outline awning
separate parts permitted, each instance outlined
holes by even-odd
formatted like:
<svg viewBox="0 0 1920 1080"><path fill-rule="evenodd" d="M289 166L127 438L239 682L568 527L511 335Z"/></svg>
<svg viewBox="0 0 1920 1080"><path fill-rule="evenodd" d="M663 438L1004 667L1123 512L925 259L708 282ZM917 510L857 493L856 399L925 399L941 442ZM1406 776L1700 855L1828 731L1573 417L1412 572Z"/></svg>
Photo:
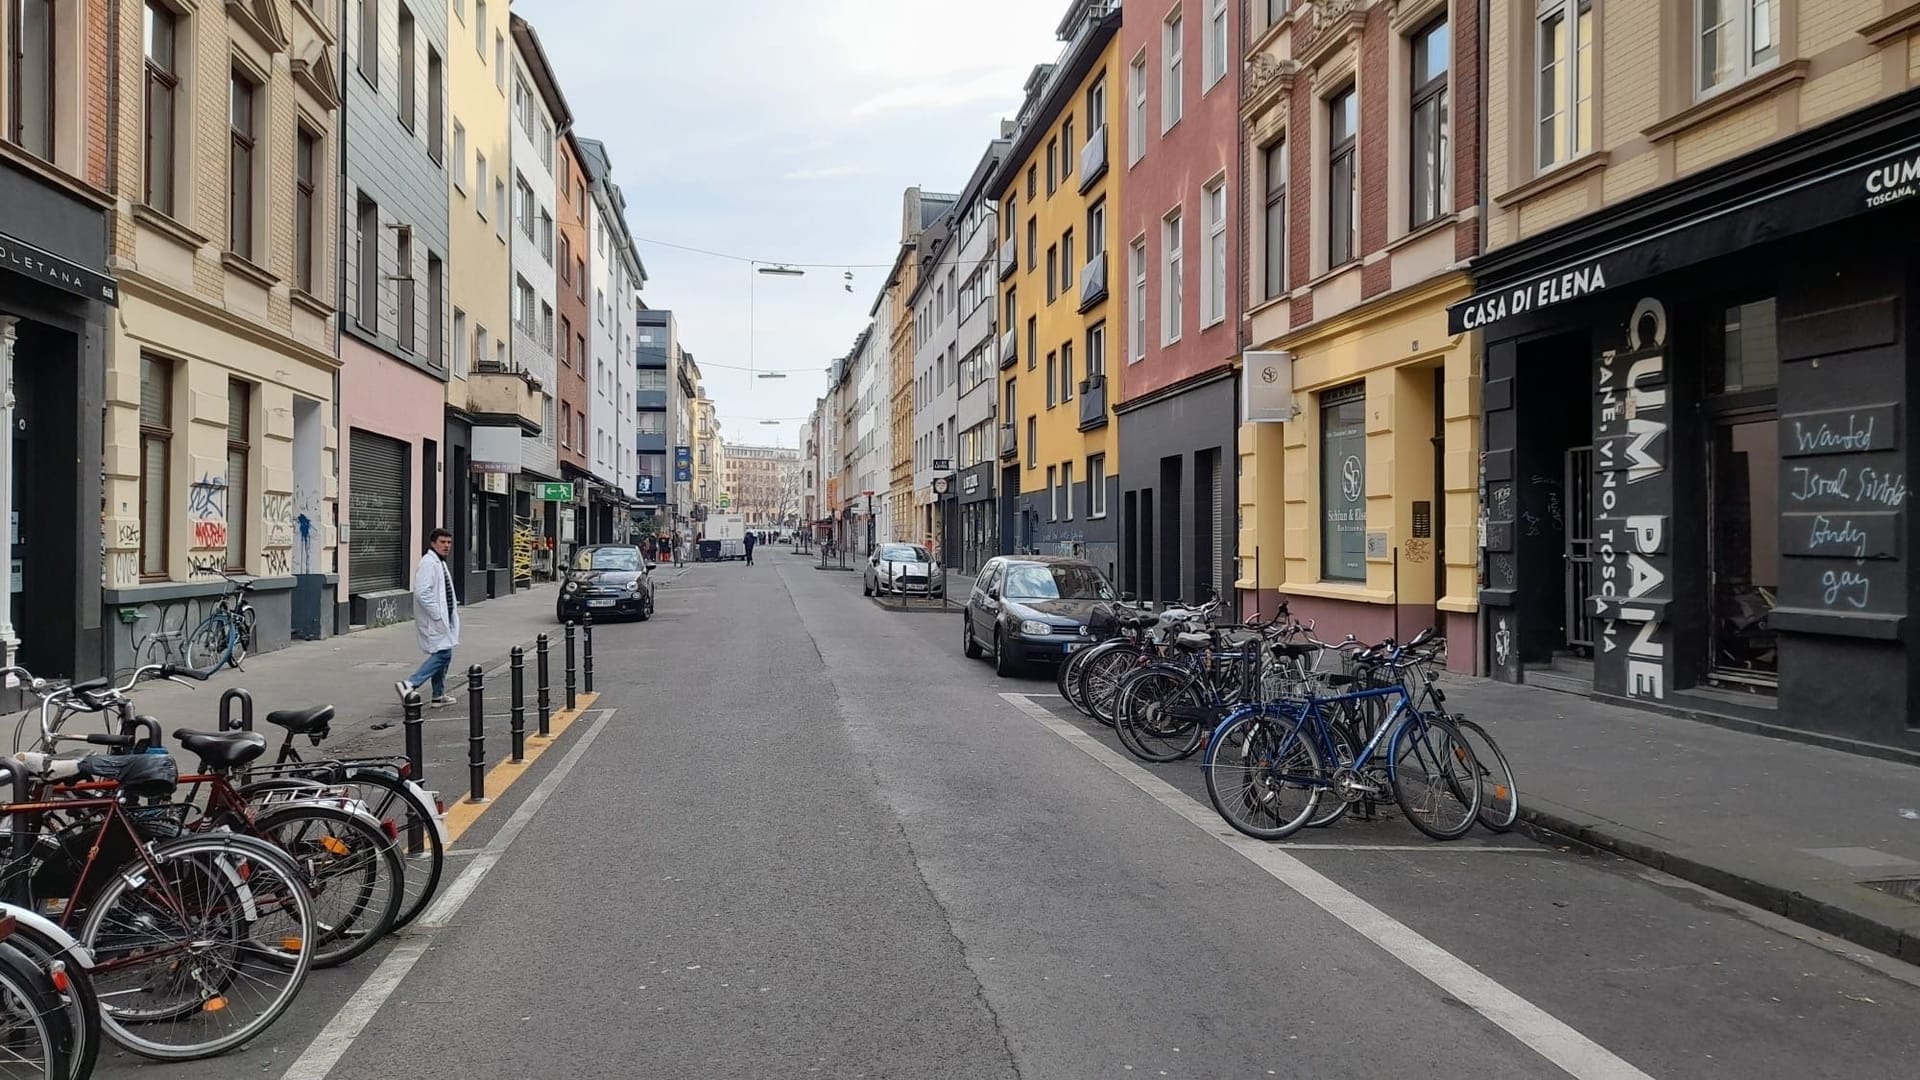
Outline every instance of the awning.
<svg viewBox="0 0 1920 1080"><path fill-rule="evenodd" d="M0 267L41 283L89 300L96 300L111 306L118 306L117 284L110 276L0 232Z"/></svg>
<svg viewBox="0 0 1920 1080"><path fill-rule="evenodd" d="M1920 142L1910 142L1896 149L1780 185L1610 246L1591 255L1549 270L1483 289L1447 309L1450 334L1485 328L1502 320L1535 313L1625 285L1920 198Z"/></svg>

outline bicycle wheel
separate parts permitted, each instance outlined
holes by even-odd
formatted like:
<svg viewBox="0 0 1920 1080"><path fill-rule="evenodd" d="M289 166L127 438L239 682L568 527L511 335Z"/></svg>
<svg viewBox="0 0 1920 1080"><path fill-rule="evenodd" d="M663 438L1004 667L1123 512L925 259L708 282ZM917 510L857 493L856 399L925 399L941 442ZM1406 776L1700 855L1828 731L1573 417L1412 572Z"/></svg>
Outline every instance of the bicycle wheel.
<svg viewBox="0 0 1920 1080"><path fill-rule="evenodd" d="M1201 765L1212 807L1238 832L1262 840L1281 840L1305 826L1312 818L1320 801L1327 796L1320 757L1311 739L1293 719L1269 709L1255 707L1230 717L1210 738Z"/></svg>
<svg viewBox="0 0 1920 1080"><path fill-rule="evenodd" d="M1478 762L1453 723L1436 715L1415 714L1404 719L1392 736L1388 770L1396 800L1408 819L1423 832L1437 840L1453 840L1465 834L1474 824L1481 800Z"/></svg>
<svg viewBox="0 0 1920 1080"><path fill-rule="evenodd" d="M69 1080L71 1065L69 1055L73 1035L50 974L10 942L0 942L0 1078L7 1080Z"/></svg>
<svg viewBox="0 0 1920 1080"><path fill-rule="evenodd" d="M1079 671L1080 694L1090 715L1102 724L1111 727L1115 725L1114 708L1120 688L1127 678L1139 669L1144 653L1138 644L1124 643L1107 650L1095 650Z"/></svg>
<svg viewBox="0 0 1920 1080"><path fill-rule="evenodd" d="M1075 688L1077 681L1075 673L1092 651L1087 649L1082 649L1067 656L1056 668L1056 682L1059 693L1068 703L1084 713L1085 709L1076 698Z"/></svg>
<svg viewBox="0 0 1920 1080"><path fill-rule="evenodd" d="M205 834L166 841L150 849L145 859L116 873L89 909L79 937L95 958L93 973L104 1033L129 1051L160 1060L189 1060L219 1054L257 1036L282 1015L298 993L311 966L312 906L296 867L282 853L249 837Z"/></svg>
<svg viewBox="0 0 1920 1080"><path fill-rule="evenodd" d="M230 659L237 635L231 618L223 609L207 615L186 639L186 659L188 667L202 671L209 671L225 665Z"/></svg>
<svg viewBox="0 0 1920 1080"><path fill-rule="evenodd" d="M1122 744L1137 757L1153 763L1167 763L1187 757L1200 748L1211 725L1206 723L1210 701L1194 674L1178 668L1149 668L1130 681L1126 707L1116 711L1116 732Z"/></svg>
<svg viewBox="0 0 1920 1080"><path fill-rule="evenodd" d="M444 868L445 850L436 811L419 788L379 769L359 768L352 770L340 786L359 800L388 834L395 837L393 845L404 865L402 902L391 929L400 929L422 914L437 892Z"/></svg>
<svg viewBox="0 0 1920 1080"><path fill-rule="evenodd" d="M251 647L256 616L255 610L250 604L241 606L238 612L234 642L230 662L237 668L244 662Z"/></svg>
<svg viewBox="0 0 1920 1080"><path fill-rule="evenodd" d="M1324 718L1327 736L1335 756L1328 758L1324 747L1316 747L1321 753L1322 763L1330 775L1336 769L1352 766L1362 742L1357 739L1347 723L1337 717ZM1332 825L1346 815L1353 804L1329 789L1322 794L1319 811L1306 822L1306 827L1319 828Z"/></svg>
<svg viewBox="0 0 1920 1080"><path fill-rule="evenodd" d="M404 865L392 837L371 816L315 801L276 806L260 814L254 823L258 834L287 852L301 868L316 912L316 936L310 949L315 967L335 967L365 952L392 928L404 897Z"/></svg>
<svg viewBox="0 0 1920 1080"><path fill-rule="evenodd" d="M99 1004L88 964L83 962L76 941L57 927L22 910L0 905L0 910L18 919L14 932L5 942L21 952L42 971L51 972L57 963L64 975L65 989L55 986L60 1005L69 1027L70 1039L67 1052L70 1080L80 1080L92 1074L101 1039ZM10 1076L4 1069L0 1069L0 1077Z"/></svg>
<svg viewBox="0 0 1920 1080"><path fill-rule="evenodd" d="M1517 822L1520 806L1511 769L1505 756L1488 732L1476 722L1456 717L1454 722L1463 737L1463 742L1477 762L1481 789L1481 801L1478 813L1478 821L1491 832L1502 833L1510 831Z"/></svg>

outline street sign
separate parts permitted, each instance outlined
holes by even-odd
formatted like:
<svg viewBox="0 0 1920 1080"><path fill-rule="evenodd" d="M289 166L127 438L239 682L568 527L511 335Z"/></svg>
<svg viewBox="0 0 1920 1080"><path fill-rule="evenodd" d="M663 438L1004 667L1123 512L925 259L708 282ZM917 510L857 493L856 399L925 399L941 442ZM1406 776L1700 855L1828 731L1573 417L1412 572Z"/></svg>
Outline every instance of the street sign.
<svg viewBox="0 0 1920 1080"><path fill-rule="evenodd" d="M565 482L542 482L540 500L547 501L572 502L574 498L574 484Z"/></svg>
<svg viewBox="0 0 1920 1080"><path fill-rule="evenodd" d="M932 471L939 472L947 472L951 471L951 459L933 459L931 466Z"/></svg>
<svg viewBox="0 0 1920 1080"><path fill-rule="evenodd" d="M692 462L691 447L686 445L676 445L674 449L674 482L679 483L692 482Z"/></svg>
<svg viewBox="0 0 1920 1080"><path fill-rule="evenodd" d="M723 493L718 498L718 505L720 509L725 510L730 507L730 496Z"/></svg>

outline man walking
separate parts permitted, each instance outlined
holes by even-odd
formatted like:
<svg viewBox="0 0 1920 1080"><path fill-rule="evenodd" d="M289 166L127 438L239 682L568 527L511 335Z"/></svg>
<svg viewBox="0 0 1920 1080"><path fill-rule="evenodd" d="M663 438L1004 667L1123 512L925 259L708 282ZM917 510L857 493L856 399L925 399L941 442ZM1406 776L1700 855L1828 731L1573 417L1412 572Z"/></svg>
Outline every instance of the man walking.
<svg viewBox="0 0 1920 1080"><path fill-rule="evenodd" d="M404 706L408 694L431 682L431 707L442 707L454 704L454 699L446 693L446 677L459 636L458 602L450 569L446 560L452 548L453 536L447 529L434 529L416 569L414 591L414 613L418 646L428 656L413 675L396 683L395 687Z"/></svg>
<svg viewBox="0 0 1920 1080"><path fill-rule="evenodd" d="M745 560L747 565L753 565L753 552L756 545L756 534L752 532L746 532L744 539Z"/></svg>

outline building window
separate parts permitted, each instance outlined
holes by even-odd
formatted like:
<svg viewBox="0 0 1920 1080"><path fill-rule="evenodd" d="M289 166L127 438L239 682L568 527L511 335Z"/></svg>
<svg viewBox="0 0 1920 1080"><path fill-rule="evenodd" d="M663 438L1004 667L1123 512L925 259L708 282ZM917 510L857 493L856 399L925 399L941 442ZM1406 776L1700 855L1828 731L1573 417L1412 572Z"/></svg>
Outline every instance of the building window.
<svg viewBox="0 0 1920 1080"><path fill-rule="evenodd" d="M1059 147L1057 138L1049 138L1046 149L1046 179L1047 193L1049 197L1057 191L1058 183L1058 173Z"/></svg>
<svg viewBox="0 0 1920 1080"><path fill-rule="evenodd" d="M1087 252L1087 262L1090 263L1105 251L1105 200L1103 199L1090 206L1087 212L1086 234Z"/></svg>
<svg viewBox="0 0 1920 1080"><path fill-rule="evenodd" d="M541 310L540 333L540 340L545 349L552 351L554 344L554 311L552 305L542 301L540 305Z"/></svg>
<svg viewBox="0 0 1920 1080"><path fill-rule="evenodd" d="M1357 111L1357 91L1350 87L1328 100L1328 267L1337 267L1358 258Z"/></svg>
<svg viewBox="0 0 1920 1080"><path fill-rule="evenodd" d="M1067 341L1062 344L1060 352L1060 387L1059 400L1064 403L1072 400L1075 377L1075 368L1073 354L1073 341Z"/></svg>
<svg viewBox="0 0 1920 1080"><path fill-rule="evenodd" d="M416 349L415 302L416 301L411 227L403 227L396 230L396 274L394 280L396 304L396 340L401 349L411 352Z"/></svg>
<svg viewBox="0 0 1920 1080"><path fill-rule="evenodd" d="M1027 419L1026 434L1027 456L1027 469L1037 468L1037 418L1030 415Z"/></svg>
<svg viewBox="0 0 1920 1080"><path fill-rule="evenodd" d="M516 277L516 324L531 337L537 333L536 315L535 311L536 295L532 285L523 277Z"/></svg>
<svg viewBox="0 0 1920 1080"><path fill-rule="evenodd" d="M1027 262L1027 270L1030 272L1034 270L1037 264L1038 255L1037 240L1037 217L1030 216L1027 221L1026 234Z"/></svg>
<svg viewBox="0 0 1920 1080"><path fill-rule="evenodd" d="M493 181L494 189L494 221L496 236L503 241L507 239L508 203L507 185L503 177L495 176Z"/></svg>
<svg viewBox="0 0 1920 1080"><path fill-rule="evenodd" d="M1445 213L1449 175L1448 163L1449 145L1448 86L1450 54L1449 24L1443 16L1416 34L1412 42L1411 157L1411 227L1417 228Z"/></svg>
<svg viewBox="0 0 1920 1080"><path fill-rule="evenodd" d="M50 161L54 158L56 93L55 82L57 10L55 0L7 0L5 33L8 40L8 62L6 138L36 156Z"/></svg>
<svg viewBox="0 0 1920 1080"><path fill-rule="evenodd" d="M504 35L497 30L494 35L494 54L495 80L497 90L504 94L506 90L507 61Z"/></svg>
<svg viewBox="0 0 1920 1080"><path fill-rule="evenodd" d="M1088 457L1086 471L1089 488L1088 516L1092 518L1103 518L1106 514L1105 467L1105 454L1096 454Z"/></svg>
<svg viewBox="0 0 1920 1080"><path fill-rule="evenodd" d="M1537 20L1537 161L1542 170L1590 150L1592 137L1593 57L1593 21L1591 0L1542 0Z"/></svg>
<svg viewBox="0 0 1920 1080"><path fill-rule="evenodd" d="M1266 25L1272 26L1285 16L1290 8L1291 0L1265 0L1266 18Z"/></svg>
<svg viewBox="0 0 1920 1080"><path fill-rule="evenodd" d="M476 150L475 159L475 188L474 195L477 215L484 220L489 216L487 192L488 188L488 164L485 154Z"/></svg>
<svg viewBox="0 0 1920 1080"><path fill-rule="evenodd" d="M1127 133L1129 165L1137 162L1144 156L1147 127L1147 111L1148 93L1146 60L1144 53L1130 63L1128 77L1129 101Z"/></svg>
<svg viewBox="0 0 1920 1080"><path fill-rule="evenodd" d="M488 19L487 0L475 0L475 13L473 26L475 47L484 64L486 57L486 34Z"/></svg>
<svg viewBox="0 0 1920 1080"><path fill-rule="evenodd" d="M257 87L236 70L230 78L229 250L244 258L257 261L253 226L256 134L255 118Z"/></svg>
<svg viewBox="0 0 1920 1080"><path fill-rule="evenodd" d="M1365 554L1366 513L1365 498L1366 417L1364 383L1355 383L1321 394L1320 450L1322 517L1322 579L1340 581L1364 581L1366 577Z"/></svg>
<svg viewBox="0 0 1920 1080"><path fill-rule="evenodd" d="M1203 41L1203 93L1217 83L1225 75L1228 43L1227 0L1207 0L1208 5L1207 18Z"/></svg>
<svg viewBox="0 0 1920 1080"><path fill-rule="evenodd" d="M1163 53L1165 60L1163 72L1162 114L1161 121L1163 132L1175 125L1183 117L1184 25L1181 11L1177 7L1163 24Z"/></svg>
<svg viewBox="0 0 1920 1080"><path fill-rule="evenodd" d="M1077 267L1074 260L1074 238L1070 229L1063 234L1061 245L1062 254L1059 278L1059 289L1062 294L1070 293L1073 288L1073 280Z"/></svg>
<svg viewBox="0 0 1920 1080"><path fill-rule="evenodd" d="M516 173L515 180L515 215L516 223L529 240L535 239L535 200L533 191L523 175Z"/></svg>
<svg viewBox="0 0 1920 1080"><path fill-rule="evenodd" d="M371 331L377 331L380 263L379 250L380 229L377 203L363 193L358 196L356 221L358 242L358 282L356 319L360 326Z"/></svg>
<svg viewBox="0 0 1920 1080"><path fill-rule="evenodd" d="M1265 211L1263 223L1264 268L1263 298L1270 300L1281 296L1286 290L1285 278L1287 233L1286 229L1288 164L1285 140L1275 143L1262 152L1265 177Z"/></svg>
<svg viewBox="0 0 1920 1080"><path fill-rule="evenodd" d="M1698 91L1705 95L1744 79L1773 65L1779 58L1780 0L1696 0L1696 25L1698 36Z"/></svg>
<svg viewBox="0 0 1920 1080"><path fill-rule="evenodd" d="M442 313L445 301L445 288L444 265L438 255L428 254L427 271L429 291L429 359L435 367L445 366L444 330Z"/></svg>
<svg viewBox="0 0 1920 1080"><path fill-rule="evenodd" d="M1183 292L1183 224L1181 212L1177 208L1163 222L1163 250L1164 254L1162 302L1162 343L1169 344L1179 340L1182 331L1184 301Z"/></svg>
<svg viewBox="0 0 1920 1080"><path fill-rule="evenodd" d="M226 456L226 505L228 512L225 538L227 567L231 570L243 570L246 562L246 528L251 509L249 497L250 405L250 384L237 380L229 380Z"/></svg>
<svg viewBox="0 0 1920 1080"><path fill-rule="evenodd" d="M1220 180L1203 189L1201 202L1205 243L1202 270L1202 301L1201 324L1203 328L1225 320L1226 313L1227 245L1226 181Z"/></svg>
<svg viewBox="0 0 1920 1080"><path fill-rule="evenodd" d="M148 355L142 355L140 422L141 463L140 486L140 573L144 579L165 579L168 569L168 512L171 475L170 466L172 385L173 364L167 360Z"/></svg>
<svg viewBox="0 0 1920 1080"><path fill-rule="evenodd" d="M1129 342L1130 363L1144 359L1146 348L1146 315L1148 293L1147 280L1147 260L1146 241L1142 239L1134 242L1129 249L1129 273L1131 284Z"/></svg>
<svg viewBox="0 0 1920 1080"><path fill-rule="evenodd" d="M1060 516L1060 489L1058 483L1058 470L1056 466L1049 465L1046 470L1046 481L1049 493L1049 521L1058 521Z"/></svg>
<svg viewBox="0 0 1920 1080"><path fill-rule="evenodd" d="M539 211L539 232L538 239L542 256L549 265L553 265L554 255L554 219L544 208Z"/></svg>
<svg viewBox="0 0 1920 1080"><path fill-rule="evenodd" d="M454 358L458 359L462 346L468 341L467 330L467 315L456 306L452 311L452 329L451 340L455 347ZM459 365L454 368L454 374L465 374L465 365Z"/></svg>
<svg viewBox="0 0 1920 1080"><path fill-rule="evenodd" d="M1064 180L1072 175L1075 158L1079 148L1075 142L1075 127L1073 119L1070 115L1063 120L1060 139L1062 150L1060 165L1061 178ZM1101 88L1097 82L1094 87L1088 89L1088 101L1091 106L1095 92Z"/></svg>
<svg viewBox="0 0 1920 1080"><path fill-rule="evenodd" d="M398 11L398 30L397 37L399 74L398 97L398 119L408 132L414 131L416 120L416 56L415 25L412 15L403 4Z"/></svg>
<svg viewBox="0 0 1920 1080"><path fill-rule="evenodd" d="M467 152L467 136L465 126L455 118L453 125L453 167L451 171L453 187L464 195L468 190L468 180L466 172Z"/></svg>
<svg viewBox="0 0 1920 1080"><path fill-rule="evenodd" d="M360 0L359 39L358 43L357 66L360 73L370 85L377 89L378 81L379 30L380 26L379 0Z"/></svg>
<svg viewBox="0 0 1920 1080"><path fill-rule="evenodd" d="M1029 202L1033 202L1037 198L1038 190L1038 173L1036 164L1030 164L1027 169L1026 176L1026 196Z"/></svg>
<svg viewBox="0 0 1920 1080"><path fill-rule="evenodd" d="M1030 372L1035 369L1037 362L1037 317L1029 316L1027 320L1026 333L1026 344L1027 368Z"/></svg>
<svg viewBox="0 0 1920 1080"><path fill-rule="evenodd" d="M317 217L321 206L315 195L321 166L319 137L303 124L297 127L295 164L296 169L294 286L299 290L310 294L314 292L316 258L315 239L322 227Z"/></svg>
<svg viewBox="0 0 1920 1080"><path fill-rule="evenodd" d="M1100 322L1089 328L1086 335L1086 373L1089 381L1104 377L1106 346L1106 331L1105 322Z"/></svg>
<svg viewBox="0 0 1920 1080"><path fill-rule="evenodd" d="M430 46L427 51L428 109L428 147L430 158L437 164L444 164L444 123L445 109L444 68L442 57Z"/></svg>
<svg viewBox="0 0 1920 1080"><path fill-rule="evenodd" d="M145 203L168 216L174 213L175 151L177 123L176 116L179 81L177 41L179 16L156 0L148 0L145 10Z"/></svg>
<svg viewBox="0 0 1920 1080"><path fill-rule="evenodd" d="M1049 351L1046 358L1045 373L1046 399L1046 405L1048 409L1054 408L1058 401L1057 389L1058 385L1057 378L1058 365L1056 352Z"/></svg>

